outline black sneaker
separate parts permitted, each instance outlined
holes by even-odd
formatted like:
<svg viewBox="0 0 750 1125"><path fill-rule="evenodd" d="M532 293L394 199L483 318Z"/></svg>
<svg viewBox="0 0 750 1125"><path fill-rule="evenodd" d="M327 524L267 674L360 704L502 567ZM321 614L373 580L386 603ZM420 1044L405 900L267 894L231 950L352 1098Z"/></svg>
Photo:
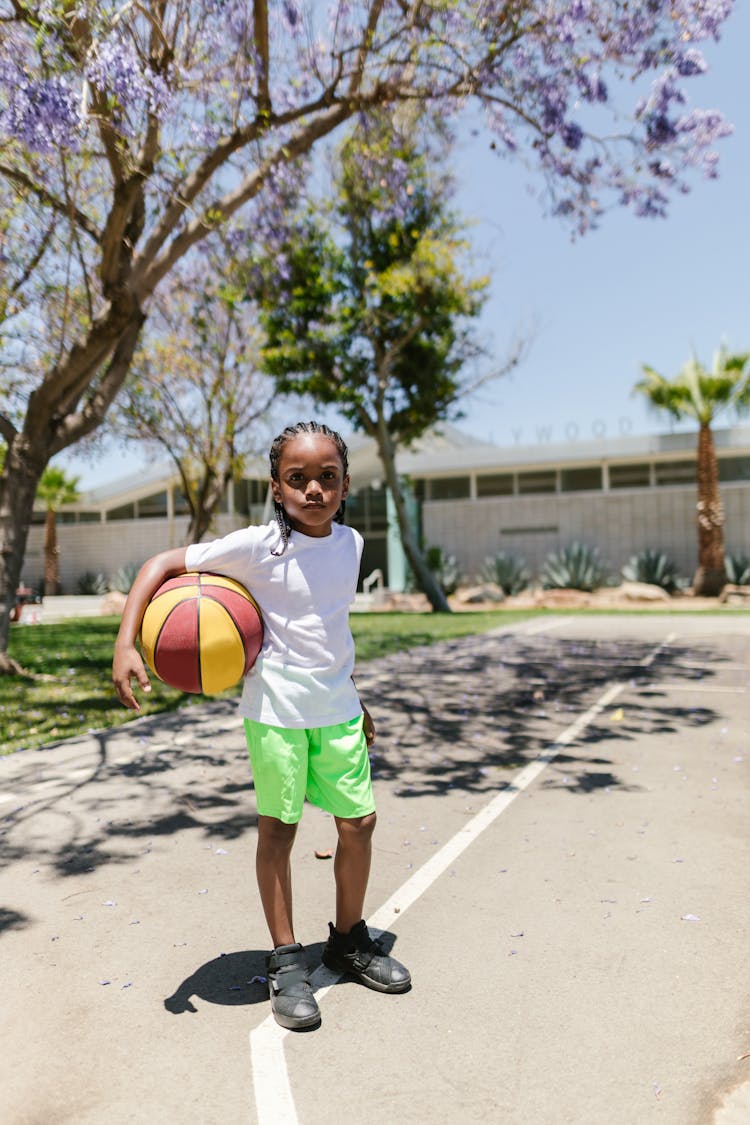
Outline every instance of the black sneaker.
<svg viewBox="0 0 750 1125"><path fill-rule="evenodd" d="M319 1023L321 1018L318 1005L309 982L309 973L302 946L297 944L276 947L266 960L267 976L272 1012L277 1022L283 1027L292 1030L311 1027Z"/></svg>
<svg viewBox="0 0 750 1125"><path fill-rule="evenodd" d="M325 966L331 970L354 978L371 989L386 993L397 993L409 990L411 983L410 973L404 966L383 951L379 941L371 938L365 920L360 920L347 935L340 933L329 922L329 938L322 952L322 960Z"/></svg>

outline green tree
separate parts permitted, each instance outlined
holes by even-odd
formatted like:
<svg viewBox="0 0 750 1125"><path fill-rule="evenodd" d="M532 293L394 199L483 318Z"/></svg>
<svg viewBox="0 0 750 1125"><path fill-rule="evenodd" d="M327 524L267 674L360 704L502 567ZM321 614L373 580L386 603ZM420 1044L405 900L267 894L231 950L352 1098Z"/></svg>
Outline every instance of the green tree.
<svg viewBox="0 0 750 1125"><path fill-rule="evenodd" d="M720 497L718 467L711 425L721 411L732 410L741 416L750 410L750 353L730 353L723 345L715 354L710 372L694 356L684 365L676 377L668 379L647 365L643 366L644 378L636 384L635 390L645 396L654 408L667 411L675 420L694 419L699 425L697 452L697 491L698 566L693 581L694 593L705 596L717 596L726 581L724 550L724 509Z"/></svg>
<svg viewBox="0 0 750 1125"><path fill-rule="evenodd" d="M280 263L273 262L274 278L259 292L266 334L265 363L281 392L307 394L318 404L335 407L353 426L374 439L395 509L404 550L418 582L435 610L449 610L446 597L425 559L408 517L404 486L396 471L396 450L412 443L438 422L457 415L459 402L471 387L463 369L481 353L470 324L481 308L488 279L469 276L463 266L467 248L462 228L449 206L450 180L434 169L445 166L446 144L431 153L418 140L421 126L434 125L380 115L364 125L338 149L334 165L334 199L327 212L314 203L301 219ZM508 366L518 361L517 349Z"/></svg>

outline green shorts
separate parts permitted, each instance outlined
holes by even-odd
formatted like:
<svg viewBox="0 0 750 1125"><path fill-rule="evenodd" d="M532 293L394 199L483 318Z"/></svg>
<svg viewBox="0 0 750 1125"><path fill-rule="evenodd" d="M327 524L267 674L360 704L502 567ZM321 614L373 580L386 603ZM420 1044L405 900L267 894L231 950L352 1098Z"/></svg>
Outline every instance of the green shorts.
<svg viewBox="0 0 750 1125"><path fill-rule="evenodd" d="M371 780L369 755L363 731L363 715L344 723L318 728L301 729L283 728L245 718L245 728L259 815L274 817L286 823L296 823L301 819L304 799L337 817L356 818L368 815L375 811Z"/></svg>

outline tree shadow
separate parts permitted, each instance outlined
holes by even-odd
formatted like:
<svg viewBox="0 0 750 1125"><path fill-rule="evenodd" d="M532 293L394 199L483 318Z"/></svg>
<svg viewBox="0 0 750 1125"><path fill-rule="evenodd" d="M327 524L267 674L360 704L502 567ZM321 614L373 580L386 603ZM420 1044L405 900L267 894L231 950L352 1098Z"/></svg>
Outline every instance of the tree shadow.
<svg viewBox="0 0 750 1125"><path fill-rule="evenodd" d="M488 795L508 786L508 774L537 757L616 680L640 689L617 722L610 710L595 716L576 741L586 752L577 757L570 744L556 759L564 774L545 783L589 794L612 788L628 789L606 757L590 755L598 743L632 740L695 729L718 718L709 707L675 706L670 695L658 693L660 681L689 683L710 678L726 658L708 646L669 645L653 659L653 644L633 641L601 641L507 634L472 636L413 649L370 662L357 670L358 689L374 716L379 736L371 754L374 777L403 797L440 796L456 790ZM238 840L258 825L243 734L236 718L236 701L224 698L145 718L71 742L29 753L15 775L15 803L0 820L0 865L32 858L63 876L81 875L107 864L125 864L144 852L154 839L196 833L211 843Z"/></svg>
<svg viewBox="0 0 750 1125"><path fill-rule="evenodd" d="M629 701L624 719L615 722L610 711L594 717L576 741L587 749L604 740L630 740L704 726L718 716L708 707L677 706L657 694L659 679L691 681L714 675L711 665L726 659L706 647L699 670L693 666L697 649L671 645L649 663L654 645L631 641L606 642L505 635L468 638L396 654L358 672L357 685L374 717L378 734L372 756L373 776L393 784L399 796L439 795L455 788L477 793L500 788L500 771L521 768L545 749L616 680L640 689L638 702ZM564 784L573 793L625 786L611 770L591 771L588 753L585 768ZM642 698L641 691L646 683L653 689ZM602 767L613 765L608 759L597 760ZM572 758L557 755L558 763Z"/></svg>

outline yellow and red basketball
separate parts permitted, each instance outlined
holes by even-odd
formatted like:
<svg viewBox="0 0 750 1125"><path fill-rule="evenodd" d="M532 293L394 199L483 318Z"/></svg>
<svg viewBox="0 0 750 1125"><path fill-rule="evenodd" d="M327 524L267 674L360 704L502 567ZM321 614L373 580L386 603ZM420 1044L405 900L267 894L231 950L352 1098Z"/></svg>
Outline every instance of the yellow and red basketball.
<svg viewBox="0 0 750 1125"><path fill-rule="evenodd" d="M263 628L260 608L245 588L230 578L213 574L188 572L168 580L158 588L146 609L141 626L140 639L144 659L153 672L168 685L192 693L217 694L238 683L254 664L262 644Z"/></svg>

